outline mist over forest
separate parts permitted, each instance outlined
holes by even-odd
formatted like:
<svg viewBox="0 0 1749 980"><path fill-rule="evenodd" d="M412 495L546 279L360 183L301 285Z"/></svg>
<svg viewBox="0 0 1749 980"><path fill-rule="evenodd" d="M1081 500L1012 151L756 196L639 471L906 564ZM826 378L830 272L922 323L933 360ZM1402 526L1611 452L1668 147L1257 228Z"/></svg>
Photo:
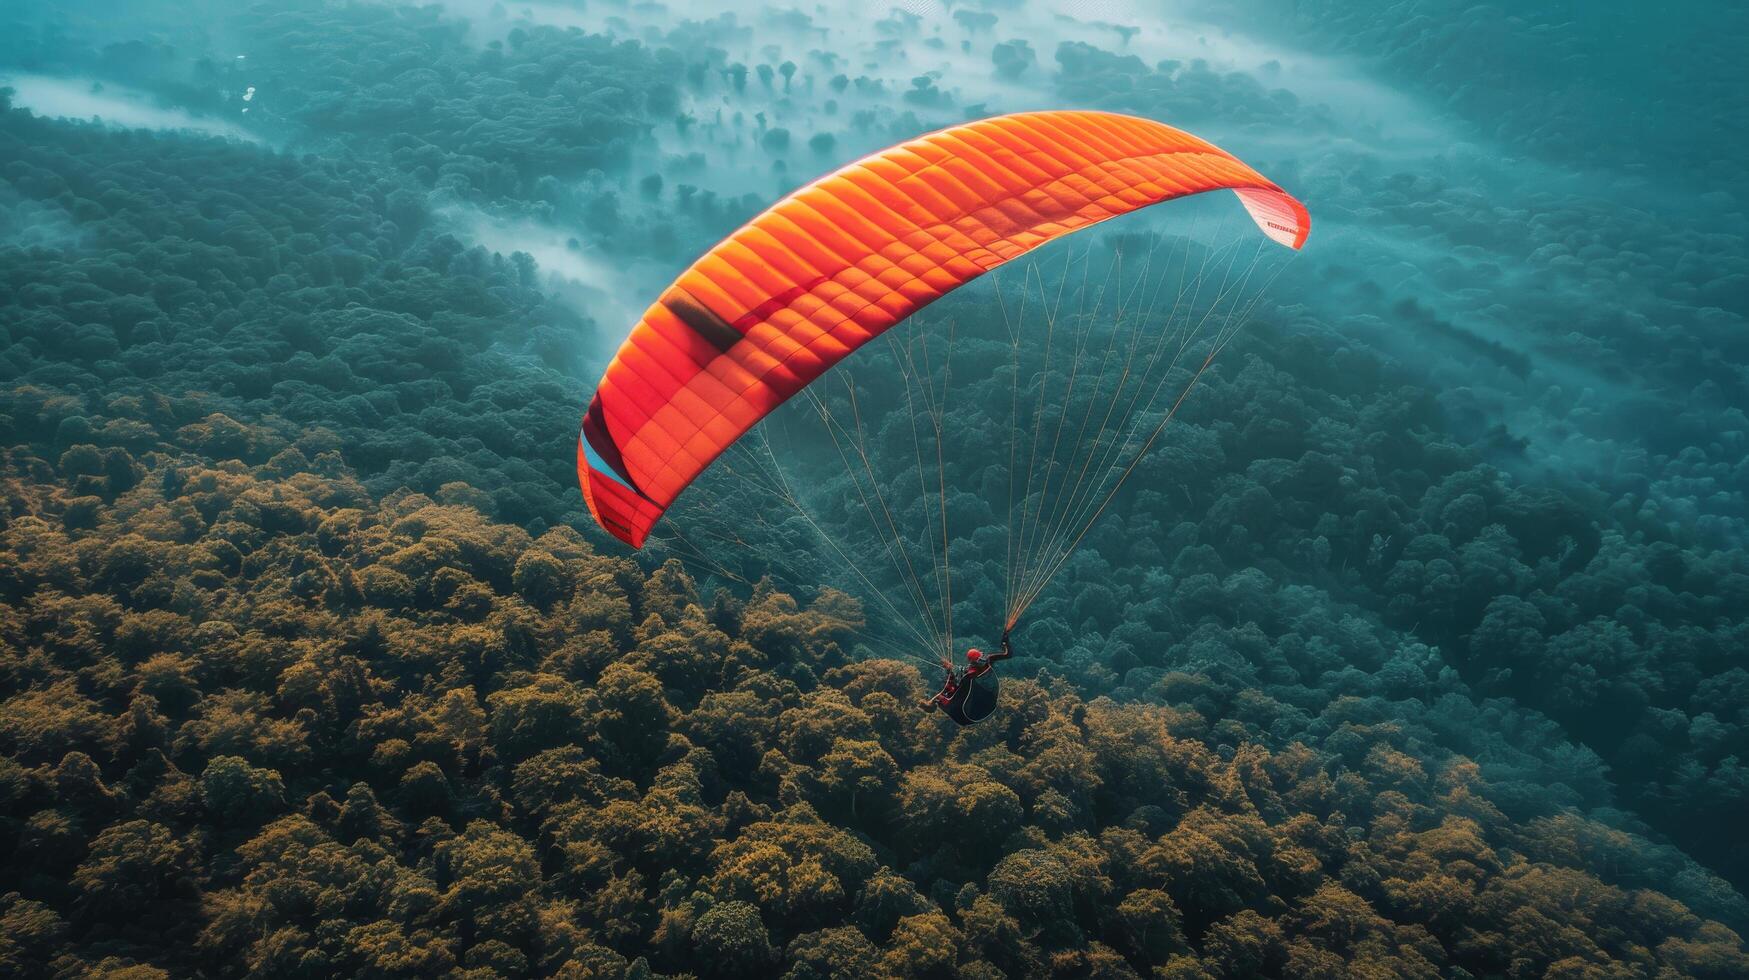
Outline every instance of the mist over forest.
<svg viewBox="0 0 1749 980"><path fill-rule="evenodd" d="M1748 976L1749 552L1749 249L1744 242L1747 13L1731 5L1521 5L1430 0L1061 5L1013 0L868 5L451 0L439 3L21 0L0 12L0 976L933 977ZM745 449L692 488L638 553L600 530L577 489L578 420L608 360L647 304L699 254L789 191L864 154L971 118L1054 107L1131 113L1175 125L1227 148L1308 205L1314 226L1303 253L1266 252L1232 195L1165 203L1076 234L951 294L772 417ZM1018 623L997 716L963 731L915 707L940 683L920 616L952 617L951 649L996 642L1009 589L1015 405L1052 420L1077 408L1064 338L1124 338L1193 282L1256 271L1219 312L1231 338L1206 372L1163 371L1184 403ZM918 597L865 501L877 487L940 589ZM946 397L939 462L914 443L921 391ZM1031 341L1048 310L1066 326L1055 347ZM833 441L853 416L862 462Z"/></svg>

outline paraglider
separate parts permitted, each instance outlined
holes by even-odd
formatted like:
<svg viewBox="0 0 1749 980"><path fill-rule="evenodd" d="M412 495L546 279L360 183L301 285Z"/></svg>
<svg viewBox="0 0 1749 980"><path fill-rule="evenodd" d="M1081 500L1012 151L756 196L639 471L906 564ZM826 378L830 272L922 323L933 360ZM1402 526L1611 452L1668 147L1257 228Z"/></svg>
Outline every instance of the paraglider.
<svg viewBox="0 0 1749 980"><path fill-rule="evenodd" d="M992 672L995 662L1013 657L1009 634L1005 630L1001 639L1001 653L991 655L974 648L967 650L967 665L963 670L957 669L950 663L944 664L945 676L942 689L933 697L921 703L920 707L928 713L939 709L960 726L974 724L993 713L997 703L997 682ZM988 684L979 684L979 679L989 677Z"/></svg>
<svg viewBox="0 0 1749 980"><path fill-rule="evenodd" d="M1310 222L1305 206L1252 168L1213 144L1156 121L1106 112L1050 111L995 116L927 134L857 160L792 192L705 253L652 303L609 363L583 417L576 450L579 480L590 513L604 530L637 549L681 493L750 429L853 352L945 294L1055 238L1150 205L1215 190L1231 190L1266 238L1297 251L1307 239ZM1005 629L1009 629L1104 508L1092 497L1062 522L1016 549ZM994 683L975 683L989 667L974 662L936 704L952 715L980 690L994 696ZM1021 549L1051 548L1049 560L1028 564ZM950 616L941 647L951 651L951 593L943 590ZM1136 439L1139 454L1153 442Z"/></svg>

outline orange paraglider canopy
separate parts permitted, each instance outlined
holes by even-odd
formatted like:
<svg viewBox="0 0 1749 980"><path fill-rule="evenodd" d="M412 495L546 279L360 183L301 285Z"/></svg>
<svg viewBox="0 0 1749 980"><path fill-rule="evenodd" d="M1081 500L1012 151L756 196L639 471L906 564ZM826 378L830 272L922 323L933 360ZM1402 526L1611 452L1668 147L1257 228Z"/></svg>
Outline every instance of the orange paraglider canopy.
<svg viewBox="0 0 1749 980"><path fill-rule="evenodd" d="M1305 242L1311 221L1304 206L1240 160L1204 140L1151 120L1104 112L1054 111L996 116L931 133L865 157L796 190L709 250L649 307L609 364L583 419L578 446L578 475L590 512L606 531L636 548L684 488L754 424L855 350L936 298L1052 239L1151 204L1213 190L1233 190L1261 230L1273 240L1297 250Z"/></svg>

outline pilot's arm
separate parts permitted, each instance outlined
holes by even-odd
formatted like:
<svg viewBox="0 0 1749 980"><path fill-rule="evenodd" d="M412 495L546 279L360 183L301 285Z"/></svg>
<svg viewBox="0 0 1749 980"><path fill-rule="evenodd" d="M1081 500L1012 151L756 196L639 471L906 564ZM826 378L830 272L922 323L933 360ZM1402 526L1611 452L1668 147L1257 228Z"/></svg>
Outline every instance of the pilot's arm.
<svg viewBox="0 0 1749 980"><path fill-rule="evenodd" d="M1005 630L1001 638L1001 653L989 657L990 660L1002 660L1013 656L1009 635L1009 631Z"/></svg>

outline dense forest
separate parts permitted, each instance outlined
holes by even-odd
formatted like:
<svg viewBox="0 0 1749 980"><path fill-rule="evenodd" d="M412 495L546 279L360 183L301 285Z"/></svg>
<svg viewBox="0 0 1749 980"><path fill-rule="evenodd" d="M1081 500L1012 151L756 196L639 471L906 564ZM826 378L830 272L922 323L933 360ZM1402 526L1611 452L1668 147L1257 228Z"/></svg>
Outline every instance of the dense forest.
<svg viewBox="0 0 1749 980"><path fill-rule="evenodd" d="M0 974L24 976L1745 976L1749 729L1749 469L1741 169L1692 136L1732 122L1727 95L1672 114L1605 111L1631 102L1614 79L1591 104L1584 85L1613 55L1604 26L1571 34L1547 73L1558 126L1457 77L1465 44L1533 45L1548 25L1429 0L1398 30L1362 29L1330 5L1304 5L1284 30L1426 95L1454 126L1547 167L1597 145L1589 170L1521 198L1473 145L1411 165L1355 149L1353 110L1274 70L1145 56L1137 28L1058 21L1025 4L961 8L937 25L896 10L862 36L796 10L691 20L653 4L563 6L579 23L539 23L550 10L299 2L236 8L147 2L122 19L87 1L0 12L0 961ZM592 526L575 486L576 419L603 361L650 289L781 191L864 150L961 118L1038 103L1135 111L1230 138L1310 202L1330 249L1289 266L1124 493L1019 627L997 717L960 733L915 709L937 678L882 652L877 595L814 573L819 531L743 486L701 486L698 506L735 504L745 550L707 562L662 544L633 556ZM958 527L997 525L1010 388L1054 369L1030 348L1009 369L991 287L974 285L938 305L962 339L942 369L961 379L944 478ZM92 98L148 98L186 114L181 131L61 119L36 102L44 79L71 79ZM952 551L964 577L955 613L989 641L1002 544L970 530ZM797 462L816 519L854 540L849 477L825 457ZM1647 193L1644 144L1658 139L1703 183L1658 189L1660 213L1607 206L1617 192ZM853 368L876 409L901 424L891 353L872 349ZM1100 260L1171 238L1170 223L1115 225L1079 246ZM1704 46L1657 85L1714 90L1721 62ZM911 449L877 437L877 470L902 475Z"/></svg>
<svg viewBox="0 0 1749 980"><path fill-rule="evenodd" d="M558 527L536 537L470 507L403 490L377 500L317 432L295 442L214 413L138 450L79 443L52 460L16 453L7 481L5 702L0 712L8 858L0 963L10 975L524 976L831 976L1160 975L1636 976L1659 970L1727 978L1749 969L1738 935L1661 890L1695 875L1680 858L1558 803L1492 784L1471 759L1439 747L1442 734L1383 697L1333 693L1312 713L1260 688L1181 671L1163 673L1145 698L1118 703L1051 676L1007 684L1002 715L957 737L914 709L923 682L908 664L846 657L859 605L833 592L807 604L772 589L704 597L677 563L648 573Z"/></svg>

